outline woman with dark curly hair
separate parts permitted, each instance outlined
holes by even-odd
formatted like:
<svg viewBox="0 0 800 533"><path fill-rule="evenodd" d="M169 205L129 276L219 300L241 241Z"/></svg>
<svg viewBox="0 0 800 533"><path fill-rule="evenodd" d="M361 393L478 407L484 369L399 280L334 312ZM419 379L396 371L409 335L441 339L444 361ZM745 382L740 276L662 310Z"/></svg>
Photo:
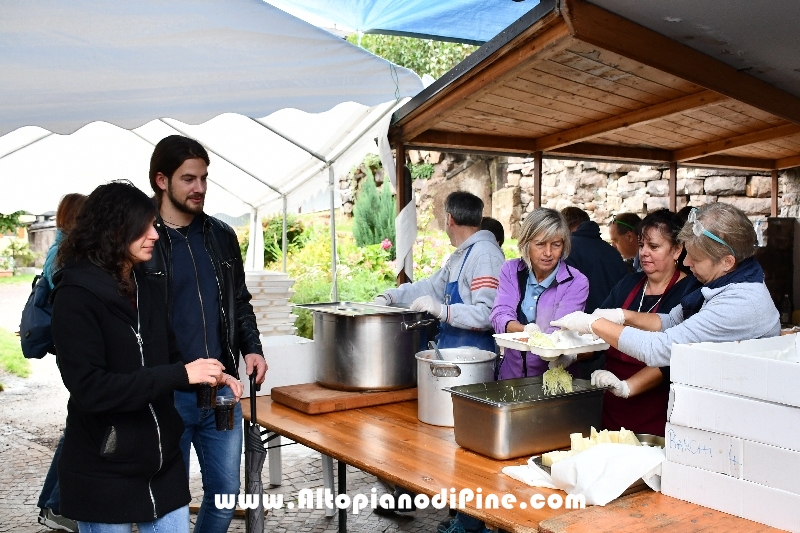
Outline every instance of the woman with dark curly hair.
<svg viewBox="0 0 800 533"><path fill-rule="evenodd" d="M133 265L149 259L158 236L153 225L156 213L155 205L143 192L126 182L113 182L96 188L86 201L74 227L60 247L53 299L52 329L63 381L70 392L67 423L58 474L61 486L61 512L77 520L81 533L130 532L136 522L140 532L189 532L188 504L190 500L188 479L179 445L184 425L173 404L173 392L201 382L214 385L223 380L223 366L216 360L202 358L184 365L167 318L165 301L156 284L135 273Z"/></svg>

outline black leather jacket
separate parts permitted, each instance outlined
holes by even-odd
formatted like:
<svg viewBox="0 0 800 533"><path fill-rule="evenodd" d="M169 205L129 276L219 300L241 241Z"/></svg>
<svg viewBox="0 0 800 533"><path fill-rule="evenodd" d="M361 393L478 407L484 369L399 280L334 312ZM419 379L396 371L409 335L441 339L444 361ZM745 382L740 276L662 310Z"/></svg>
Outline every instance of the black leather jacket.
<svg viewBox="0 0 800 533"><path fill-rule="evenodd" d="M237 238L233 229L222 221L203 213L203 230L205 247L212 261L218 286L218 294L221 304L220 315L223 346L223 362L227 373L238 378L239 354L257 353L263 355L263 351L253 310L250 304L251 296L245 285L244 269ZM155 225L160 238L155 244L152 259L140 266L145 275L157 282L166 296L168 312L170 320L172 315L172 268L170 239L162 219L158 215Z"/></svg>

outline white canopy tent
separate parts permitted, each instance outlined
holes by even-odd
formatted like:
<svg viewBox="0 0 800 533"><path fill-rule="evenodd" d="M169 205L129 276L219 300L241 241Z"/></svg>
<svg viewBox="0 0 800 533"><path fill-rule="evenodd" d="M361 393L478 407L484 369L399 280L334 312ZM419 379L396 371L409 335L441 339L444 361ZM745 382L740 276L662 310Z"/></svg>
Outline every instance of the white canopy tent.
<svg viewBox="0 0 800 533"><path fill-rule="evenodd" d="M145 0L131 4L84 0L64 4L56 0L33 3L14 1L0 3L0 135L0 178L0 212L23 208L35 212L46 201L49 210L63 193L88 190L109 179L128 178L147 191L146 171L153 144L168 134L181 133L196 137L212 151L211 184L208 198L209 212L250 209L254 223L263 214L289 208L329 186L334 206L334 175L346 171L368 151L373 151L376 123L390 113L400 99L417 93L423 86L417 76L264 3L252 0ZM258 254L252 254L248 268L261 268ZM251 250L260 249L259 242L251 241ZM251 240L262 234L251 230Z"/></svg>

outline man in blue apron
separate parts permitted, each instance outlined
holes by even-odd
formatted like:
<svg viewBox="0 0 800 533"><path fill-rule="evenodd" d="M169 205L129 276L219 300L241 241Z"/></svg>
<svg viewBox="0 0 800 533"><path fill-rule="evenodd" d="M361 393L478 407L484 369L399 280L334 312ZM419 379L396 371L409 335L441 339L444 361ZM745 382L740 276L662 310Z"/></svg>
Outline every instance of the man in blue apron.
<svg viewBox="0 0 800 533"><path fill-rule="evenodd" d="M455 191L445 199L445 229L452 245L456 247L443 268L428 278L412 283L406 283L395 289L391 289L376 297L374 303L381 305L400 304L410 305L411 310L427 312L440 320L440 326L436 339L439 348L454 348L467 346L495 352L492 327L489 318L499 284L498 277L505 258L492 231L480 229L483 210L483 201L475 195L462 191ZM414 510L395 506L375 509L378 514ZM402 494L409 494L413 499L413 494L398 486L394 491L395 503Z"/></svg>
<svg viewBox="0 0 800 533"><path fill-rule="evenodd" d="M399 304L410 305L412 310L426 312L441 320L437 342L440 348L450 348L469 346L491 351L495 349L489 317L497 291L499 271L505 259L493 233L489 231L480 229L483 209L483 200L472 194L461 190L449 194L445 201L445 229L452 245L456 247L444 267L428 278L412 283L406 283L395 289L390 289L375 298L375 303L380 305Z"/></svg>

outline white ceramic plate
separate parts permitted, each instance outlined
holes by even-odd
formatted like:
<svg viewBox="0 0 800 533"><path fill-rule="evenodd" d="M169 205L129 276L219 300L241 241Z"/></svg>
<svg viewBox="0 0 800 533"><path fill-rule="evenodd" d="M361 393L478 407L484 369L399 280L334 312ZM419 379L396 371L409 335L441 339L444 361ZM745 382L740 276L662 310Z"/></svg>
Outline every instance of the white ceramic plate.
<svg viewBox="0 0 800 533"><path fill-rule="evenodd" d="M522 351L527 351L537 355L544 360L549 361L555 360L559 356L563 354L576 354L604 350L608 349L610 346L601 339L592 340L590 336L583 336L588 341L585 345L569 348L545 348L528 345L524 339L527 339L527 334L520 332L516 333L493 334L498 346L510 348Z"/></svg>

